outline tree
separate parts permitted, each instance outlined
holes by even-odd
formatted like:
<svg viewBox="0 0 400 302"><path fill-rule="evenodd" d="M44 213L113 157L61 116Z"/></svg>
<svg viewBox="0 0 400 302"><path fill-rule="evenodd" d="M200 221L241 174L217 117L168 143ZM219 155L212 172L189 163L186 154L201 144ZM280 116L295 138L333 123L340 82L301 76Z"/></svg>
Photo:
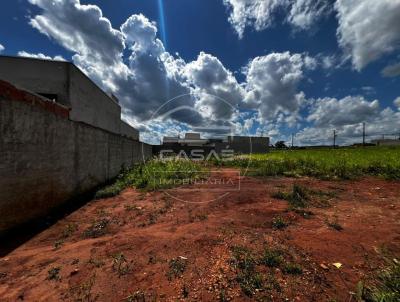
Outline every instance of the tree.
<svg viewBox="0 0 400 302"><path fill-rule="evenodd" d="M279 149L283 149L287 148L287 147L284 141L278 141L275 145L276 148Z"/></svg>

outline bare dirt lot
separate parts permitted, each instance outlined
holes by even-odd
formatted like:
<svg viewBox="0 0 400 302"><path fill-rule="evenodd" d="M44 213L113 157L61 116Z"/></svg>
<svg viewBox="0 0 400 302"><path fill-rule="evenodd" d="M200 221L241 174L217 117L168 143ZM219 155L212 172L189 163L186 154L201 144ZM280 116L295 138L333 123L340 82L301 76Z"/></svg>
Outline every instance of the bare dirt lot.
<svg viewBox="0 0 400 302"><path fill-rule="evenodd" d="M0 301L356 301L353 295L358 281L368 279L384 264L383 256L400 254L400 182L369 178L353 181L322 181L311 178L261 178L243 177L240 191L232 191L221 199L204 203L221 193L204 190L207 185L183 187L164 192L143 193L134 189L127 189L117 197L92 201L0 259ZM290 191L295 183L312 190L312 205L303 211L290 210L287 202L273 197L279 191ZM225 177L239 177L234 173L223 169ZM178 197L191 203L175 200L172 196Z"/></svg>

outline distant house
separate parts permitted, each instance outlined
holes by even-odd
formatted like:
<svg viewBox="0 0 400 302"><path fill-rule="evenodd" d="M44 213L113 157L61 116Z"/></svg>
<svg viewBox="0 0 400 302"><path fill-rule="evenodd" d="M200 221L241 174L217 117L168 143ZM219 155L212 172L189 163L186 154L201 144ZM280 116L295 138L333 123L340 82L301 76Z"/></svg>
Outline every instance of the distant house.
<svg viewBox="0 0 400 302"><path fill-rule="evenodd" d="M218 139L214 138L202 139L200 133L186 133L184 138L176 137L164 137L162 146L153 146L153 150L162 150L166 149L173 150L176 154L181 150L189 151L197 149L204 149L206 153L213 151L220 153L224 150L232 150L236 153L240 154L261 153L265 153L269 151L269 138L267 137L234 136L228 136L224 139Z"/></svg>
<svg viewBox="0 0 400 302"><path fill-rule="evenodd" d="M372 140L371 143L377 146L400 146L400 140L390 139L379 139L377 140Z"/></svg>

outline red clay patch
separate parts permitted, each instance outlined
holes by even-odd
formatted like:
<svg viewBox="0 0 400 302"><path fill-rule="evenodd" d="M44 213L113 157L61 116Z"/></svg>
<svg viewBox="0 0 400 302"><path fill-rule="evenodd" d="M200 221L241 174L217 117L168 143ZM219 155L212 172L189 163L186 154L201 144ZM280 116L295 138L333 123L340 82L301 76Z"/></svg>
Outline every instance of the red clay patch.
<svg viewBox="0 0 400 302"><path fill-rule="evenodd" d="M269 178L263 179L243 177L240 191L232 190L227 196L214 202L202 203L222 195L219 191L206 191L204 185L183 187L164 192L142 193L133 189L127 189L118 197L93 201L30 240L0 260L0 301L132 301L205 301L250 301L258 299L281 301L349 301L358 281L373 273L383 264L382 253L400 254L400 208L399 183L370 178L357 181L321 181L314 179ZM257 259L265 247L279 249L285 262L300 264L302 275L287 274L282 267L271 268L257 264L256 271L262 276L265 286L251 297L244 295L238 280L238 270L232 264L232 247L245 246ZM272 194L280 190L290 190L294 182L317 191L330 192L327 196L314 196L327 207L312 207L307 209L315 214L308 219L288 210L287 202L272 198ZM272 227L277 216L290 224L281 230ZM179 202L170 196L175 196L194 203ZM226 171L225 177L239 177L234 173ZM340 232L332 227L333 223L344 228ZM342 268L336 268L332 263L342 263Z"/></svg>

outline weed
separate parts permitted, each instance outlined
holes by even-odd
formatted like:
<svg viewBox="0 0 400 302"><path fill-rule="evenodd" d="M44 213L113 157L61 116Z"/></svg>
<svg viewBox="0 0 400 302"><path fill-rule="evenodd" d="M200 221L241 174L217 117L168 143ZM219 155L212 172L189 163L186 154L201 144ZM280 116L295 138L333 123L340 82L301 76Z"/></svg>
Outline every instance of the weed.
<svg viewBox="0 0 400 302"><path fill-rule="evenodd" d="M269 267L278 267L283 262L282 251L274 249L270 249L266 248L264 251L262 256L260 260L260 263Z"/></svg>
<svg viewBox="0 0 400 302"><path fill-rule="evenodd" d="M113 256L113 270L117 272L119 276L120 277L130 272L131 270L131 263L129 263L123 253L119 253Z"/></svg>
<svg viewBox="0 0 400 302"><path fill-rule="evenodd" d="M65 238L63 239L70 237L73 233L77 231L78 227L78 225L74 223L69 223L69 225L68 223L63 231L62 238Z"/></svg>
<svg viewBox="0 0 400 302"><path fill-rule="evenodd" d="M283 229L289 226L289 224L283 217L279 216L272 218L272 227L275 229Z"/></svg>
<svg viewBox="0 0 400 302"><path fill-rule="evenodd" d="M136 291L136 292L130 295L124 299L124 301L129 302L146 302L146 297L144 292L142 291Z"/></svg>
<svg viewBox="0 0 400 302"><path fill-rule="evenodd" d="M174 278L176 278L181 277L186 269L187 265L187 260L182 257L178 257L178 258L171 259L169 262L169 270L167 274L168 279L171 280Z"/></svg>
<svg viewBox="0 0 400 302"><path fill-rule="evenodd" d="M394 259L392 264L391 262L388 267L380 272L376 278L375 285L369 287L362 284L358 286L358 291L363 300L367 302L395 302L400 301L400 262Z"/></svg>
<svg viewBox="0 0 400 302"><path fill-rule="evenodd" d="M101 219L101 220L93 222L93 223L84 233L84 237L89 238L97 238L102 236L106 234L108 225L109 224L109 220L105 219Z"/></svg>
<svg viewBox="0 0 400 302"><path fill-rule="evenodd" d="M92 289L95 282L95 275L93 275L86 281L73 288L74 293L76 298L75 297L75 301L80 302L93 302L97 300L97 296L95 297L92 296Z"/></svg>
<svg viewBox="0 0 400 302"><path fill-rule="evenodd" d="M302 267L300 265L293 263L285 263L283 267L282 268L283 273L287 274L298 275L302 274L303 272Z"/></svg>
<svg viewBox="0 0 400 302"><path fill-rule="evenodd" d="M64 240L62 239L58 240L57 239L54 243L54 250L56 250L60 249L63 244L64 244Z"/></svg>
<svg viewBox="0 0 400 302"><path fill-rule="evenodd" d="M255 271L256 266L257 262L254 257L251 251L244 247L232 247L233 260L232 258L231 263L237 270L237 275L236 279L240 286L244 294L250 297L254 295L257 290L262 289L263 285L263 279L261 274Z"/></svg>
<svg viewBox="0 0 400 302"><path fill-rule="evenodd" d="M282 199L288 201L289 204L292 209L296 209L303 208L307 207L310 200L310 194L308 189L300 185L296 184L294 184L292 188L292 192L288 193L282 192L281 191L277 192L272 195L273 198Z"/></svg>
<svg viewBox="0 0 400 302"><path fill-rule="evenodd" d="M61 280L61 276L60 278L59 274L61 270L61 267L54 267L49 270L48 269L48 273L47 280L53 280L57 281Z"/></svg>

